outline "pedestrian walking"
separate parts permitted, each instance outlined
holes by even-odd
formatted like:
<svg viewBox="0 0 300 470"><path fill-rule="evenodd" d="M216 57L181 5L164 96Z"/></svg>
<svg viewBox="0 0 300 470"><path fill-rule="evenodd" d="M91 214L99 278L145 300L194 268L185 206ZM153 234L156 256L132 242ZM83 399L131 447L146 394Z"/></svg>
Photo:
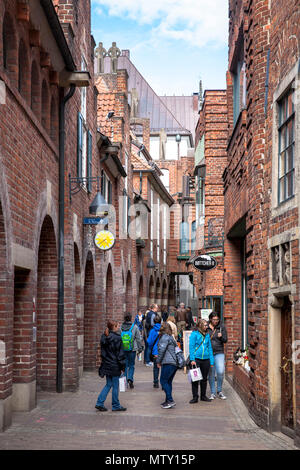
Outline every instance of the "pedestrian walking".
<svg viewBox="0 0 300 470"><path fill-rule="evenodd" d="M158 368L161 368L160 382L163 390L165 393L165 401L160 405L165 409L174 407L176 404L173 399L172 394L172 383L175 376L177 370L177 366L176 355L175 349L177 346L176 342L172 336L172 331L171 326L167 323L163 323L161 327L159 332L158 351L158 355L156 361Z"/></svg>
<svg viewBox="0 0 300 470"><path fill-rule="evenodd" d="M192 382L192 393L193 397L190 403L197 403L199 398L199 382L201 392L200 397L201 401L206 401L210 402L210 399L206 396L207 382L209 371L214 365L214 357L209 333L207 332L208 328L208 324L206 320L200 319L197 324L194 331L191 333L189 343L189 350L191 366L195 366L200 368L203 380Z"/></svg>
<svg viewBox="0 0 300 470"><path fill-rule="evenodd" d="M158 311L158 305L156 304L151 304L150 309L147 313L146 315L145 324L145 334L146 342L145 340L146 345L145 350L145 360L146 366L150 367L154 366L152 361L150 361L150 352L148 346L147 339L152 328L154 324L154 319Z"/></svg>
<svg viewBox="0 0 300 470"><path fill-rule="evenodd" d="M212 312L209 316L209 321L208 332L210 336L213 351L214 359L214 367L210 369L209 377L209 381L211 393L210 399L212 400L217 397L221 399L225 399L227 398L222 391L223 382L224 378L225 367L225 363L224 344L228 341L227 335L227 331L224 325L220 320L220 316L216 312ZM215 374L217 377L217 392L216 394L215 381Z"/></svg>
<svg viewBox="0 0 300 470"><path fill-rule="evenodd" d="M153 359L153 387L155 388L159 388L159 369L157 365L158 347L159 333L161 326L161 319L159 315L156 315L154 319L154 324L149 334L148 340L147 340L150 353L150 355L152 351Z"/></svg>
<svg viewBox="0 0 300 470"><path fill-rule="evenodd" d="M141 338L145 339L144 338L144 322L145 316L142 312L142 310L138 310L138 312L135 318L134 322L138 327L140 332ZM142 359L142 353L139 353L137 356L139 361L143 360Z"/></svg>
<svg viewBox="0 0 300 470"><path fill-rule="evenodd" d="M193 319L193 315L191 307L188 306L186 309L187 311L187 329L190 330L195 326L194 320Z"/></svg>
<svg viewBox="0 0 300 470"><path fill-rule="evenodd" d="M177 341L178 335L177 331L176 322L174 316L170 316L167 318L167 322L170 326L172 330L172 335L175 340L176 341Z"/></svg>
<svg viewBox="0 0 300 470"><path fill-rule="evenodd" d="M100 343L101 351L101 365L99 369L99 373L100 377L106 377L106 384L100 393L97 400L95 408L103 412L108 410L104 405L105 401L110 390L112 387L112 411L126 411L126 408L120 405L119 398L119 379L121 374L125 369L125 356L122 343L121 336L119 332L119 323L109 320L107 323L107 327L104 333L101 337Z"/></svg>
<svg viewBox="0 0 300 470"><path fill-rule="evenodd" d="M179 337L182 337L183 333L184 329L185 330L188 323L187 320L187 311L185 308L185 304L182 302L176 312L175 317L178 334Z"/></svg>
<svg viewBox="0 0 300 470"><path fill-rule="evenodd" d="M130 313L126 313L124 317L124 322L121 327L121 337L123 345L125 356L125 375L130 388L134 388L134 378L135 364L136 354L142 352L143 348L142 344L142 340L138 326L132 322L132 317Z"/></svg>

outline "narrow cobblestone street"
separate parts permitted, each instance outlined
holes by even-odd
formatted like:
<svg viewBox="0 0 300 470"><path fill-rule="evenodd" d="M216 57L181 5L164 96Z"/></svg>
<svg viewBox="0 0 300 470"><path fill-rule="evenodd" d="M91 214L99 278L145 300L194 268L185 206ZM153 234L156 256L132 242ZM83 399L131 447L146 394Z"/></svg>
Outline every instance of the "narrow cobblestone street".
<svg viewBox="0 0 300 470"><path fill-rule="evenodd" d="M14 413L12 426L0 435L0 449L5 450L139 450L200 450L204 449L235 450L289 450L296 449L290 439L281 434L270 434L257 427L249 417L246 409L238 396L226 381L224 391L228 400L216 400L210 403L201 402L190 406L191 392L186 375L178 370L173 386L176 408L164 410L159 406L164 398L162 389L152 389L152 368L146 368L143 363L136 362L135 388L120 394L120 403L128 408L125 413L112 413L111 408L111 393L106 402L109 411L105 413L97 412L94 407L98 394L106 379L99 379L96 372L85 372L81 381L80 390L75 393L39 393L37 407L30 412L22 412Z"/></svg>

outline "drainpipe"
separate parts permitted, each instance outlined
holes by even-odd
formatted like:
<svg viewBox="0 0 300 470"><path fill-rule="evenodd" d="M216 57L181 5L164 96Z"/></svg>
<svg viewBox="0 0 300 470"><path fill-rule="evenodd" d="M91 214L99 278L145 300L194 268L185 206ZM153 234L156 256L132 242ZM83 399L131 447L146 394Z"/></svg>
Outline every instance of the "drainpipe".
<svg viewBox="0 0 300 470"><path fill-rule="evenodd" d="M58 308L57 331L57 372L56 389L59 394L63 391L63 351L64 329L64 230L65 208L64 204L65 192L65 183L64 179L65 175L65 107L67 102L74 94L76 86L71 83L69 91L63 98L60 103L59 114L59 240L58 261L59 265L58 270Z"/></svg>

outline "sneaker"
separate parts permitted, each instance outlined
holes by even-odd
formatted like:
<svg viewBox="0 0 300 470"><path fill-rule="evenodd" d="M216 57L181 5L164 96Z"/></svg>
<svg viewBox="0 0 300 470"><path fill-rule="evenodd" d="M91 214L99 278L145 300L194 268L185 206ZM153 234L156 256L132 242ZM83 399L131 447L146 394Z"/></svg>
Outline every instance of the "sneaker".
<svg viewBox="0 0 300 470"><path fill-rule="evenodd" d="M198 398L194 398L190 400L189 403L191 404L198 403Z"/></svg>
<svg viewBox="0 0 300 470"><path fill-rule="evenodd" d="M209 399L212 400L216 399L216 395L212 393Z"/></svg>
<svg viewBox="0 0 300 470"><path fill-rule="evenodd" d="M146 363L147 368L148 367L152 367L153 366L153 362L148 362L150 363Z"/></svg>
<svg viewBox="0 0 300 470"><path fill-rule="evenodd" d="M172 407L172 405L168 402L163 403L161 406L163 407L161 408L167 409Z"/></svg>
<svg viewBox="0 0 300 470"><path fill-rule="evenodd" d="M102 411L103 412L107 411L107 408L103 406L96 405L95 407L98 411Z"/></svg>
<svg viewBox="0 0 300 470"><path fill-rule="evenodd" d="M155 388L159 388L159 384L158 383L154 383L153 386Z"/></svg>
<svg viewBox="0 0 300 470"><path fill-rule="evenodd" d="M208 397L204 396L202 398L201 396L201 401L211 402L209 401L211 401Z"/></svg>
<svg viewBox="0 0 300 470"><path fill-rule="evenodd" d="M173 401L168 401L167 403L172 407L176 406L176 403Z"/></svg>
<svg viewBox="0 0 300 470"><path fill-rule="evenodd" d="M117 409L113 409L112 411L125 411L128 409L126 408L121 406L121 407Z"/></svg>
<svg viewBox="0 0 300 470"><path fill-rule="evenodd" d="M134 387L133 381L129 379L128 382L130 388L133 389Z"/></svg>
<svg viewBox="0 0 300 470"><path fill-rule="evenodd" d="M218 398L223 399L223 400L227 398L223 393L224 392L218 392L217 394Z"/></svg>

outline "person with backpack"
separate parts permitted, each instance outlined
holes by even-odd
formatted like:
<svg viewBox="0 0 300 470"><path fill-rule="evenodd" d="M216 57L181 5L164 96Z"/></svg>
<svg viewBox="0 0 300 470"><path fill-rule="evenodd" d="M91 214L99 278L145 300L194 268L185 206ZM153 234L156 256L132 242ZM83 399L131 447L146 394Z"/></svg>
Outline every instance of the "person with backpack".
<svg viewBox="0 0 300 470"><path fill-rule="evenodd" d="M174 407L176 404L173 399L172 394L172 383L178 368L176 356L176 350L177 344L172 335L172 331L171 326L167 323L163 323L161 327L159 332L158 351L158 355L156 361L158 368L161 368L160 382L163 389L165 393L165 401L161 404L162 408L166 409Z"/></svg>
<svg viewBox="0 0 300 470"><path fill-rule="evenodd" d="M121 337L119 331L119 323L109 320L107 323L107 327L101 337L100 343L101 351L101 364L99 368L99 376L102 377L106 376L106 384L100 393L97 400L95 407L98 411L104 412L108 410L104 405L105 401L110 390L112 387L112 411L126 411L126 409L120 405L119 398L119 378L121 374L125 369L125 357Z"/></svg>
<svg viewBox="0 0 300 470"><path fill-rule="evenodd" d="M155 388L159 388L159 367L158 369L156 360L158 355L158 347L159 333L161 326L161 319L159 315L156 315L154 319L154 325L150 332L149 336L147 340L148 346L150 353L150 359L153 363L153 387Z"/></svg>
<svg viewBox="0 0 300 470"><path fill-rule="evenodd" d="M145 362L147 367L149 367L153 366L153 362L151 361L150 360L150 354L147 341L151 329L154 325L154 319L158 311L158 305L156 304L151 304L150 309L147 313L146 315L145 324L145 336L146 342L145 340L146 345L145 352Z"/></svg>
<svg viewBox="0 0 300 470"><path fill-rule="evenodd" d="M139 328L136 324L132 322L132 317L130 313L126 313L124 317L124 322L121 327L121 336L125 357L125 361L126 365L125 370L125 375L130 388L134 388L134 375L136 354L141 353L143 349L142 340L140 333Z"/></svg>
<svg viewBox="0 0 300 470"><path fill-rule="evenodd" d="M199 397L198 393L199 389L199 382L200 386L201 395L200 397L201 401L205 401L210 402L211 400L206 396L207 382L210 368L214 367L214 356L209 333L207 332L208 324L206 320L200 318L193 332L191 333L189 341L189 352L191 364L191 367L195 366L200 369L202 376L202 380L192 382L192 393L193 397L190 403L197 403Z"/></svg>

